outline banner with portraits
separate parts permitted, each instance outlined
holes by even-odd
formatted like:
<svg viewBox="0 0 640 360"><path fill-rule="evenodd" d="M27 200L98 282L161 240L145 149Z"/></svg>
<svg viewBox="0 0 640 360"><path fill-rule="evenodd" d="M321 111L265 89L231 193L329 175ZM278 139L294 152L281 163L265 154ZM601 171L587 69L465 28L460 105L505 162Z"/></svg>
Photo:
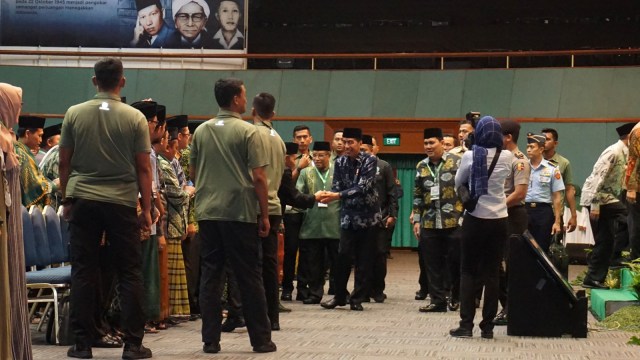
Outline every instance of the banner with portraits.
<svg viewBox="0 0 640 360"><path fill-rule="evenodd" d="M24 47L28 48L91 49L138 52L143 49L165 53L180 49L179 53L191 51L201 53L246 53L247 45L246 33L248 8L246 0L10 0L2 0L0 11L0 45L4 48Z"/></svg>

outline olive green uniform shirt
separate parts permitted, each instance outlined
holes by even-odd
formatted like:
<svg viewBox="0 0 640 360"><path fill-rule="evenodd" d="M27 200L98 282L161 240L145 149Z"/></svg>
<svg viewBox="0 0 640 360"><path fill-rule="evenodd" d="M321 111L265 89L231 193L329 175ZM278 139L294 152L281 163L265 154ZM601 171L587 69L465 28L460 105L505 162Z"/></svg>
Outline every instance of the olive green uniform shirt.
<svg viewBox="0 0 640 360"><path fill-rule="evenodd" d="M278 191L284 170L284 157L286 153L286 148L284 142L269 121L264 121L255 125L258 130L263 137L263 140L268 152L269 165L266 169L268 182L268 193L269 215L282 216L282 210L280 200L278 197Z"/></svg>
<svg viewBox="0 0 640 360"><path fill-rule="evenodd" d="M304 216L299 235L300 239L321 239L325 238L332 239L340 239L340 201L338 200L325 205L316 202L312 208L307 210ZM307 194L314 194L318 191L325 190L330 192L333 181L334 166L330 163L330 168L323 173L318 171L316 167L310 166L302 170L298 178L296 186L300 192Z"/></svg>
<svg viewBox="0 0 640 360"><path fill-rule="evenodd" d="M139 153L150 153L150 141L147 120L140 111L122 102L117 95L106 93L98 93L92 100L70 107L65 114L61 131L60 147L74 149L71 161L71 170L66 190L66 196L136 207L139 193L135 156Z"/></svg>
<svg viewBox="0 0 640 360"><path fill-rule="evenodd" d="M268 153L262 137L255 126L241 119L240 114L224 110L220 110L216 118L209 120L198 127L193 135L190 158L190 162L196 169L195 184L196 188L195 203L196 218L200 221L206 220L235 221L249 223L257 223L258 209L258 202L250 170L269 165Z"/></svg>

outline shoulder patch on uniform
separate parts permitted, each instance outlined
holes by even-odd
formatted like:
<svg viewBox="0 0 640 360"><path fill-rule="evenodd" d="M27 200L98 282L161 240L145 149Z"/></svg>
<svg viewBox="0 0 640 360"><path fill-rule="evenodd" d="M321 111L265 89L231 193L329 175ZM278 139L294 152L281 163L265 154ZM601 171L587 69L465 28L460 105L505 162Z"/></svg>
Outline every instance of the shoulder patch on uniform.
<svg viewBox="0 0 640 360"><path fill-rule="evenodd" d="M559 170L556 169L555 172L554 177L558 180L562 179L561 178L561 175L559 171Z"/></svg>
<svg viewBox="0 0 640 360"><path fill-rule="evenodd" d="M517 162L516 170L519 171L523 171L525 167L524 163L520 162L518 164Z"/></svg>

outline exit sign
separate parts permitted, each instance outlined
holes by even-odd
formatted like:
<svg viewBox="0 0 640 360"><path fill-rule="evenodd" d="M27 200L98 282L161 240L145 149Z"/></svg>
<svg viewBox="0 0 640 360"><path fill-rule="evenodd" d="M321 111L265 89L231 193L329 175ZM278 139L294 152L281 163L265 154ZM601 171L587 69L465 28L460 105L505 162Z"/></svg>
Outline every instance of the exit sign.
<svg viewBox="0 0 640 360"><path fill-rule="evenodd" d="M383 134L383 145L386 146L400 146L400 134Z"/></svg>

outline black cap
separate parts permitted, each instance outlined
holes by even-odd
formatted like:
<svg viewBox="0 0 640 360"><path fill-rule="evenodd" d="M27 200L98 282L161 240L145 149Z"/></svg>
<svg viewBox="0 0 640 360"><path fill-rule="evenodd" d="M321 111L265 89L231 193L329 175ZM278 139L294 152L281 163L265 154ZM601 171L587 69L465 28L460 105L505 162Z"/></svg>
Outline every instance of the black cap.
<svg viewBox="0 0 640 360"><path fill-rule="evenodd" d="M345 128L343 132L343 138L351 138L359 140L363 139L362 138L362 130L359 128Z"/></svg>
<svg viewBox="0 0 640 360"><path fill-rule="evenodd" d="M179 129L177 128L169 128L167 129L169 137L169 141L175 140L178 139Z"/></svg>
<svg viewBox="0 0 640 360"><path fill-rule="evenodd" d="M625 136L629 134L633 128L637 123L627 123L625 124L620 126L616 128L616 132L617 132L619 137L621 137Z"/></svg>
<svg viewBox="0 0 640 360"><path fill-rule="evenodd" d="M362 143L364 144L373 146L373 139L371 135L370 135L364 134L366 135L362 135Z"/></svg>
<svg viewBox="0 0 640 360"><path fill-rule="evenodd" d="M31 128L33 129L44 128L44 126L46 119L42 117L25 115L24 116L20 116L19 119L18 123L20 128L24 128L28 129Z"/></svg>
<svg viewBox="0 0 640 360"><path fill-rule="evenodd" d="M291 142L287 142L285 143L286 147L286 155L290 155L297 154L299 145L296 143Z"/></svg>
<svg viewBox="0 0 640 360"><path fill-rule="evenodd" d="M136 7L138 11L150 6L155 5L160 9L162 9L162 5L160 0L136 0Z"/></svg>
<svg viewBox="0 0 640 360"><path fill-rule="evenodd" d="M330 144L329 142L323 141L317 141L319 142L314 142L313 151L331 151Z"/></svg>
<svg viewBox="0 0 640 360"><path fill-rule="evenodd" d="M158 112L158 105L156 102L152 101L139 101L132 104L131 105L131 106L142 112L142 113L148 121L149 120L156 116Z"/></svg>
<svg viewBox="0 0 640 360"><path fill-rule="evenodd" d="M527 142L528 144L532 143L536 143L540 145L544 146L546 141L546 137L543 135L539 134L535 134L530 132L530 133L527 134Z"/></svg>
<svg viewBox="0 0 640 360"><path fill-rule="evenodd" d="M181 129L185 127L188 127L189 123L188 122L188 116L186 115L178 115L171 117L166 120L167 126L167 127L172 128L176 128Z"/></svg>
<svg viewBox="0 0 640 360"><path fill-rule="evenodd" d="M423 130L423 139L436 138L441 139L443 138L443 134L442 129L438 128L428 128Z"/></svg>
<svg viewBox="0 0 640 360"><path fill-rule="evenodd" d="M205 122L207 121L205 120L189 120L188 123L188 127L191 134L193 134L198 126L199 126Z"/></svg>
<svg viewBox="0 0 640 360"><path fill-rule="evenodd" d="M44 130L42 138L43 142L44 142L50 137L61 134L61 130L62 124L60 123L61 124L54 125L44 128Z"/></svg>

